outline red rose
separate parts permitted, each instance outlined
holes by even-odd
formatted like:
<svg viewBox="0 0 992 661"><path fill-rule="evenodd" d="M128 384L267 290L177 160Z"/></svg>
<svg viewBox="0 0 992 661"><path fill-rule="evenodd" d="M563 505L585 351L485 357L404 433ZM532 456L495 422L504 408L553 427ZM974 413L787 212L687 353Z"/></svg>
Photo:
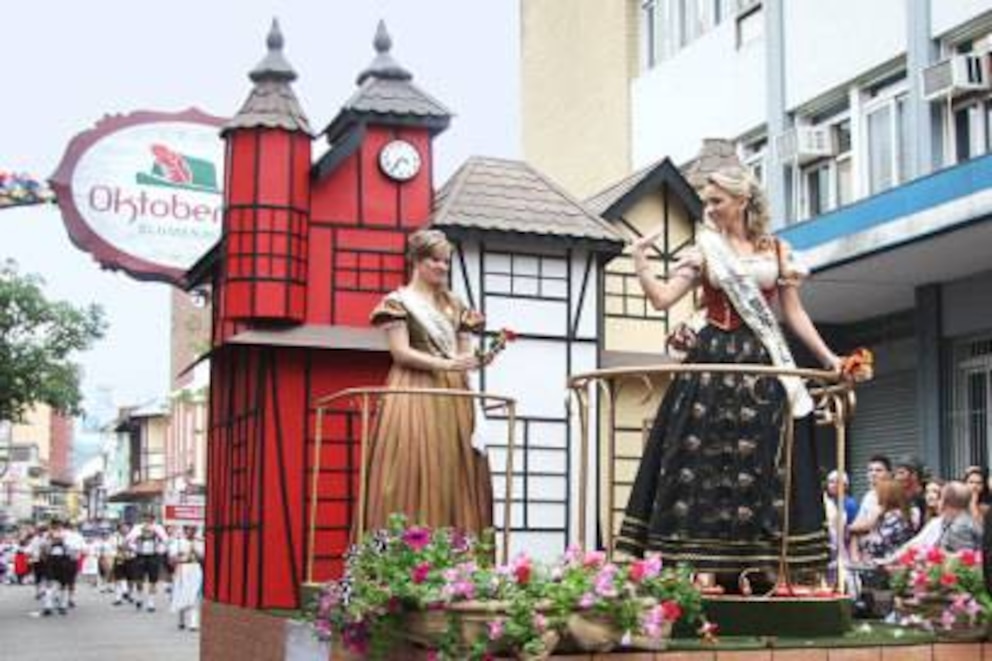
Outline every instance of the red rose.
<svg viewBox="0 0 992 661"><path fill-rule="evenodd" d="M952 587L956 585L958 580L954 574L949 573L945 573L941 575L940 582L942 586L948 587Z"/></svg>
<svg viewBox="0 0 992 661"><path fill-rule="evenodd" d="M674 622L678 620L682 615L682 610L678 603L671 601L666 601L661 604L663 616L665 621Z"/></svg>
<svg viewBox="0 0 992 661"><path fill-rule="evenodd" d="M926 560L931 563L936 564L942 564L946 557L943 551L938 547L932 547L928 552L926 556Z"/></svg>

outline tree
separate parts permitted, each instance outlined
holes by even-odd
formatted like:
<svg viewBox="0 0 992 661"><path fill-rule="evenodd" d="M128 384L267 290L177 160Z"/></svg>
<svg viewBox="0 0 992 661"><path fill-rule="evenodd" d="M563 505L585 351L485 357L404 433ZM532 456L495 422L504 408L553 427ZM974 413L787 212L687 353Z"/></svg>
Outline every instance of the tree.
<svg viewBox="0 0 992 661"><path fill-rule="evenodd" d="M65 301L48 301L42 290L44 282L40 276L20 273L16 262L8 260L0 266L0 420L22 422L27 411L36 403L45 403L61 413L73 415L81 413L80 366L71 360L74 352L84 351L104 335L106 328L103 310L96 304L77 308Z"/></svg>

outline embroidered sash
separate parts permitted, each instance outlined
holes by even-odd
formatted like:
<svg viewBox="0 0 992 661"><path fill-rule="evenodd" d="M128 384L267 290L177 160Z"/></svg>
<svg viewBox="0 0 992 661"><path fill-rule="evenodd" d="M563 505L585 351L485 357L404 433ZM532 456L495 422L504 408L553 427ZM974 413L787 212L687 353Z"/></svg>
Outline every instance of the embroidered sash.
<svg viewBox="0 0 992 661"><path fill-rule="evenodd" d="M704 253L707 265L717 283L727 296L743 320L756 335L768 351L774 366L784 368L795 368L796 365L776 319L754 278L743 267L737 257L720 234L704 223L697 234L697 243ZM793 418L806 417L813 409L813 402L802 380L795 376L778 376L788 395Z"/></svg>
<svg viewBox="0 0 992 661"><path fill-rule="evenodd" d="M452 358L456 355L457 341L457 329L451 319L439 310L422 295L409 287L402 287L397 292L397 296L410 315L424 328L432 344L447 358ZM478 430L478 422L483 414L479 400L475 399L475 424L473 430L471 440L472 447L482 454L486 454L486 442Z"/></svg>

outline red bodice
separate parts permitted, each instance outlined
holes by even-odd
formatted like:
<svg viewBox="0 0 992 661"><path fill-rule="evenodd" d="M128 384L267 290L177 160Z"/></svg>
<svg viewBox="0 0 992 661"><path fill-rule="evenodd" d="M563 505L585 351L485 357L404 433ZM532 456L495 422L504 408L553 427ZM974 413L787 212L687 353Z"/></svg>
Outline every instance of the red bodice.
<svg viewBox="0 0 992 661"><path fill-rule="evenodd" d="M743 325L743 321L724 291L713 286L704 277L702 282L703 292L703 305L706 310L706 316L707 322L725 331L735 331ZM773 287L769 289L761 289L762 293L768 303L772 303L775 297L777 288Z"/></svg>

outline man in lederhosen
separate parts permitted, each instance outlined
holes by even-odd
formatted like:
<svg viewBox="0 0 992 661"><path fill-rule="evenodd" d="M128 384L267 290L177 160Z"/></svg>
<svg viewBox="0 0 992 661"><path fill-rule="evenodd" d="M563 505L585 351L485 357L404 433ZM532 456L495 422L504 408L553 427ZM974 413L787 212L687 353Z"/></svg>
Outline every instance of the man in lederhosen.
<svg viewBox="0 0 992 661"><path fill-rule="evenodd" d="M42 556L42 549L48 533L46 525L38 525L32 533L30 539L27 543L27 548L31 570L34 579L35 591L35 599L39 600L43 598L46 585L45 566Z"/></svg>
<svg viewBox="0 0 992 661"><path fill-rule="evenodd" d="M135 572L134 568L135 554L126 540L130 530L129 526L122 522L111 536L110 545L114 550L111 577L114 587L114 597L113 605L119 605L125 600L132 601L130 586Z"/></svg>
<svg viewBox="0 0 992 661"><path fill-rule="evenodd" d="M154 598L156 593L161 565L161 556L164 552L168 539L165 529L155 521L155 514L150 511L145 514L144 522L135 526L128 535L127 539L129 544L136 553L135 565L137 581L138 598L135 602L136 609L140 610L143 604L147 612L153 612L155 608Z"/></svg>
<svg viewBox="0 0 992 661"><path fill-rule="evenodd" d="M70 596L70 588L74 582L78 567L79 547L73 535L64 528L61 521L53 520L42 548L42 556L47 584L44 596L42 615L47 616L52 614L54 608L62 615L67 614L67 608Z"/></svg>

